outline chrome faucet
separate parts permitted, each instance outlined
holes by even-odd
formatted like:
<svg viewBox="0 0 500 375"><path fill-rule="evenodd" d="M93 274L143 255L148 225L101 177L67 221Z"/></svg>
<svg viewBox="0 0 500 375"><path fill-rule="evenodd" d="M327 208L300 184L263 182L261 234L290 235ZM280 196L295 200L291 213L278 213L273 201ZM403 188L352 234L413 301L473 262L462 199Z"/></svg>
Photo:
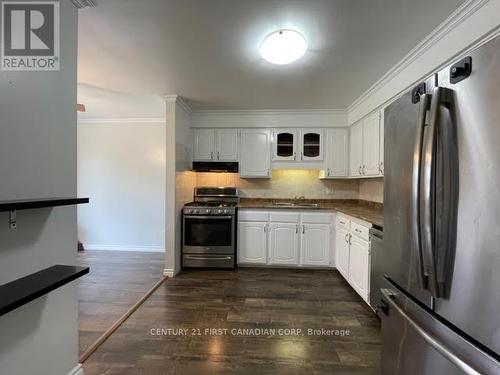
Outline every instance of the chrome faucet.
<svg viewBox="0 0 500 375"><path fill-rule="evenodd" d="M305 196L301 195L303 196L299 196L295 195L294 198L295 201L301 200L305 200Z"/></svg>

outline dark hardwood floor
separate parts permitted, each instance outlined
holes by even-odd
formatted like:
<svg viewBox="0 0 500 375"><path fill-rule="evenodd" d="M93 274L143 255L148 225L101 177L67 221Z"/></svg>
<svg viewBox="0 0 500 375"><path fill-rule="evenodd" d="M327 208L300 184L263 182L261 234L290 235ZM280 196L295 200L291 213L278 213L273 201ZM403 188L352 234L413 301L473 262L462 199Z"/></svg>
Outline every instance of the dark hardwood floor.
<svg viewBox="0 0 500 375"><path fill-rule="evenodd" d="M324 271L244 268L237 271L189 271L165 282L84 364L85 375L104 374L285 374L380 374L380 327L377 317L346 283L336 271ZM331 335L310 335L308 329L320 329L331 330ZM214 335L204 330L212 328L228 329L226 335ZM177 335L178 331L167 330L188 329L186 335ZM294 335L284 329L301 329ZM246 332L238 329L255 329ZM270 330L258 332L257 328Z"/></svg>
<svg viewBox="0 0 500 375"><path fill-rule="evenodd" d="M79 348L81 354L105 332L122 315L132 306L161 278L164 267L164 253L116 251L86 251L78 253L78 265L88 265L91 269L89 274L79 279L78 293L79 297Z"/></svg>

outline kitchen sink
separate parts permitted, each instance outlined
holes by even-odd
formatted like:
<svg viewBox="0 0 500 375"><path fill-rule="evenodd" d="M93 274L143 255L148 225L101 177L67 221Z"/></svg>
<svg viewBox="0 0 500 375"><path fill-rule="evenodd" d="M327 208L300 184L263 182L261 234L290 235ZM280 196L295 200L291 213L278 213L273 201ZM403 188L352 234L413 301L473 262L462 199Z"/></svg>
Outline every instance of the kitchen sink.
<svg viewBox="0 0 500 375"><path fill-rule="evenodd" d="M318 208L321 206L317 203L298 203L293 205L295 206L293 207L299 207L314 208Z"/></svg>
<svg viewBox="0 0 500 375"><path fill-rule="evenodd" d="M272 204L273 206L286 207L294 207L294 203L292 202L273 202Z"/></svg>
<svg viewBox="0 0 500 375"><path fill-rule="evenodd" d="M272 205L277 207L281 207L300 208L319 208L320 205L317 203L297 202L273 202Z"/></svg>

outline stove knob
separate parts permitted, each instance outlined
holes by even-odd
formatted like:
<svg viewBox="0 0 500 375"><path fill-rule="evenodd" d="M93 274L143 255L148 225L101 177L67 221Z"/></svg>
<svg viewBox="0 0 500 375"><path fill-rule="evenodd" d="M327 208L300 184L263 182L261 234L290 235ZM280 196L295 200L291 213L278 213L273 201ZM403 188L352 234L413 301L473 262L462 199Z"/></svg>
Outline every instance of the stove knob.
<svg viewBox="0 0 500 375"><path fill-rule="evenodd" d="M194 214L198 214L199 212L199 210L198 209L194 209L193 212Z"/></svg>
<svg viewBox="0 0 500 375"><path fill-rule="evenodd" d="M220 208L217 212L218 214L222 214L223 212L222 208L221 210Z"/></svg>
<svg viewBox="0 0 500 375"><path fill-rule="evenodd" d="M226 209L224 209L224 214L228 214L230 212Z"/></svg>
<svg viewBox="0 0 500 375"><path fill-rule="evenodd" d="M205 212L206 214L210 214L211 210L210 209L206 209Z"/></svg>

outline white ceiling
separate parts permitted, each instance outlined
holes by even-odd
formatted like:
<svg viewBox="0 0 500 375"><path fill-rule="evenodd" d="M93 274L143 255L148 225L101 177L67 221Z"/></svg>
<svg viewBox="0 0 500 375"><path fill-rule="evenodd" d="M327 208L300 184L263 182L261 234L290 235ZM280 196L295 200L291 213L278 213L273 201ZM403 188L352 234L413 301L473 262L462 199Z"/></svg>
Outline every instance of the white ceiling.
<svg viewBox="0 0 500 375"><path fill-rule="evenodd" d="M177 94L183 96L194 109L306 109L345 108L408 52L465 0L263 0L99 0L97 8L88 8L80 11L79 28L79 82L90 87L138 95L154 95ZM257 49L265 35L280 28L292 28L302 32L309 44L309 49L304 58L288 66L271 65L260 58Z"/></svg>

